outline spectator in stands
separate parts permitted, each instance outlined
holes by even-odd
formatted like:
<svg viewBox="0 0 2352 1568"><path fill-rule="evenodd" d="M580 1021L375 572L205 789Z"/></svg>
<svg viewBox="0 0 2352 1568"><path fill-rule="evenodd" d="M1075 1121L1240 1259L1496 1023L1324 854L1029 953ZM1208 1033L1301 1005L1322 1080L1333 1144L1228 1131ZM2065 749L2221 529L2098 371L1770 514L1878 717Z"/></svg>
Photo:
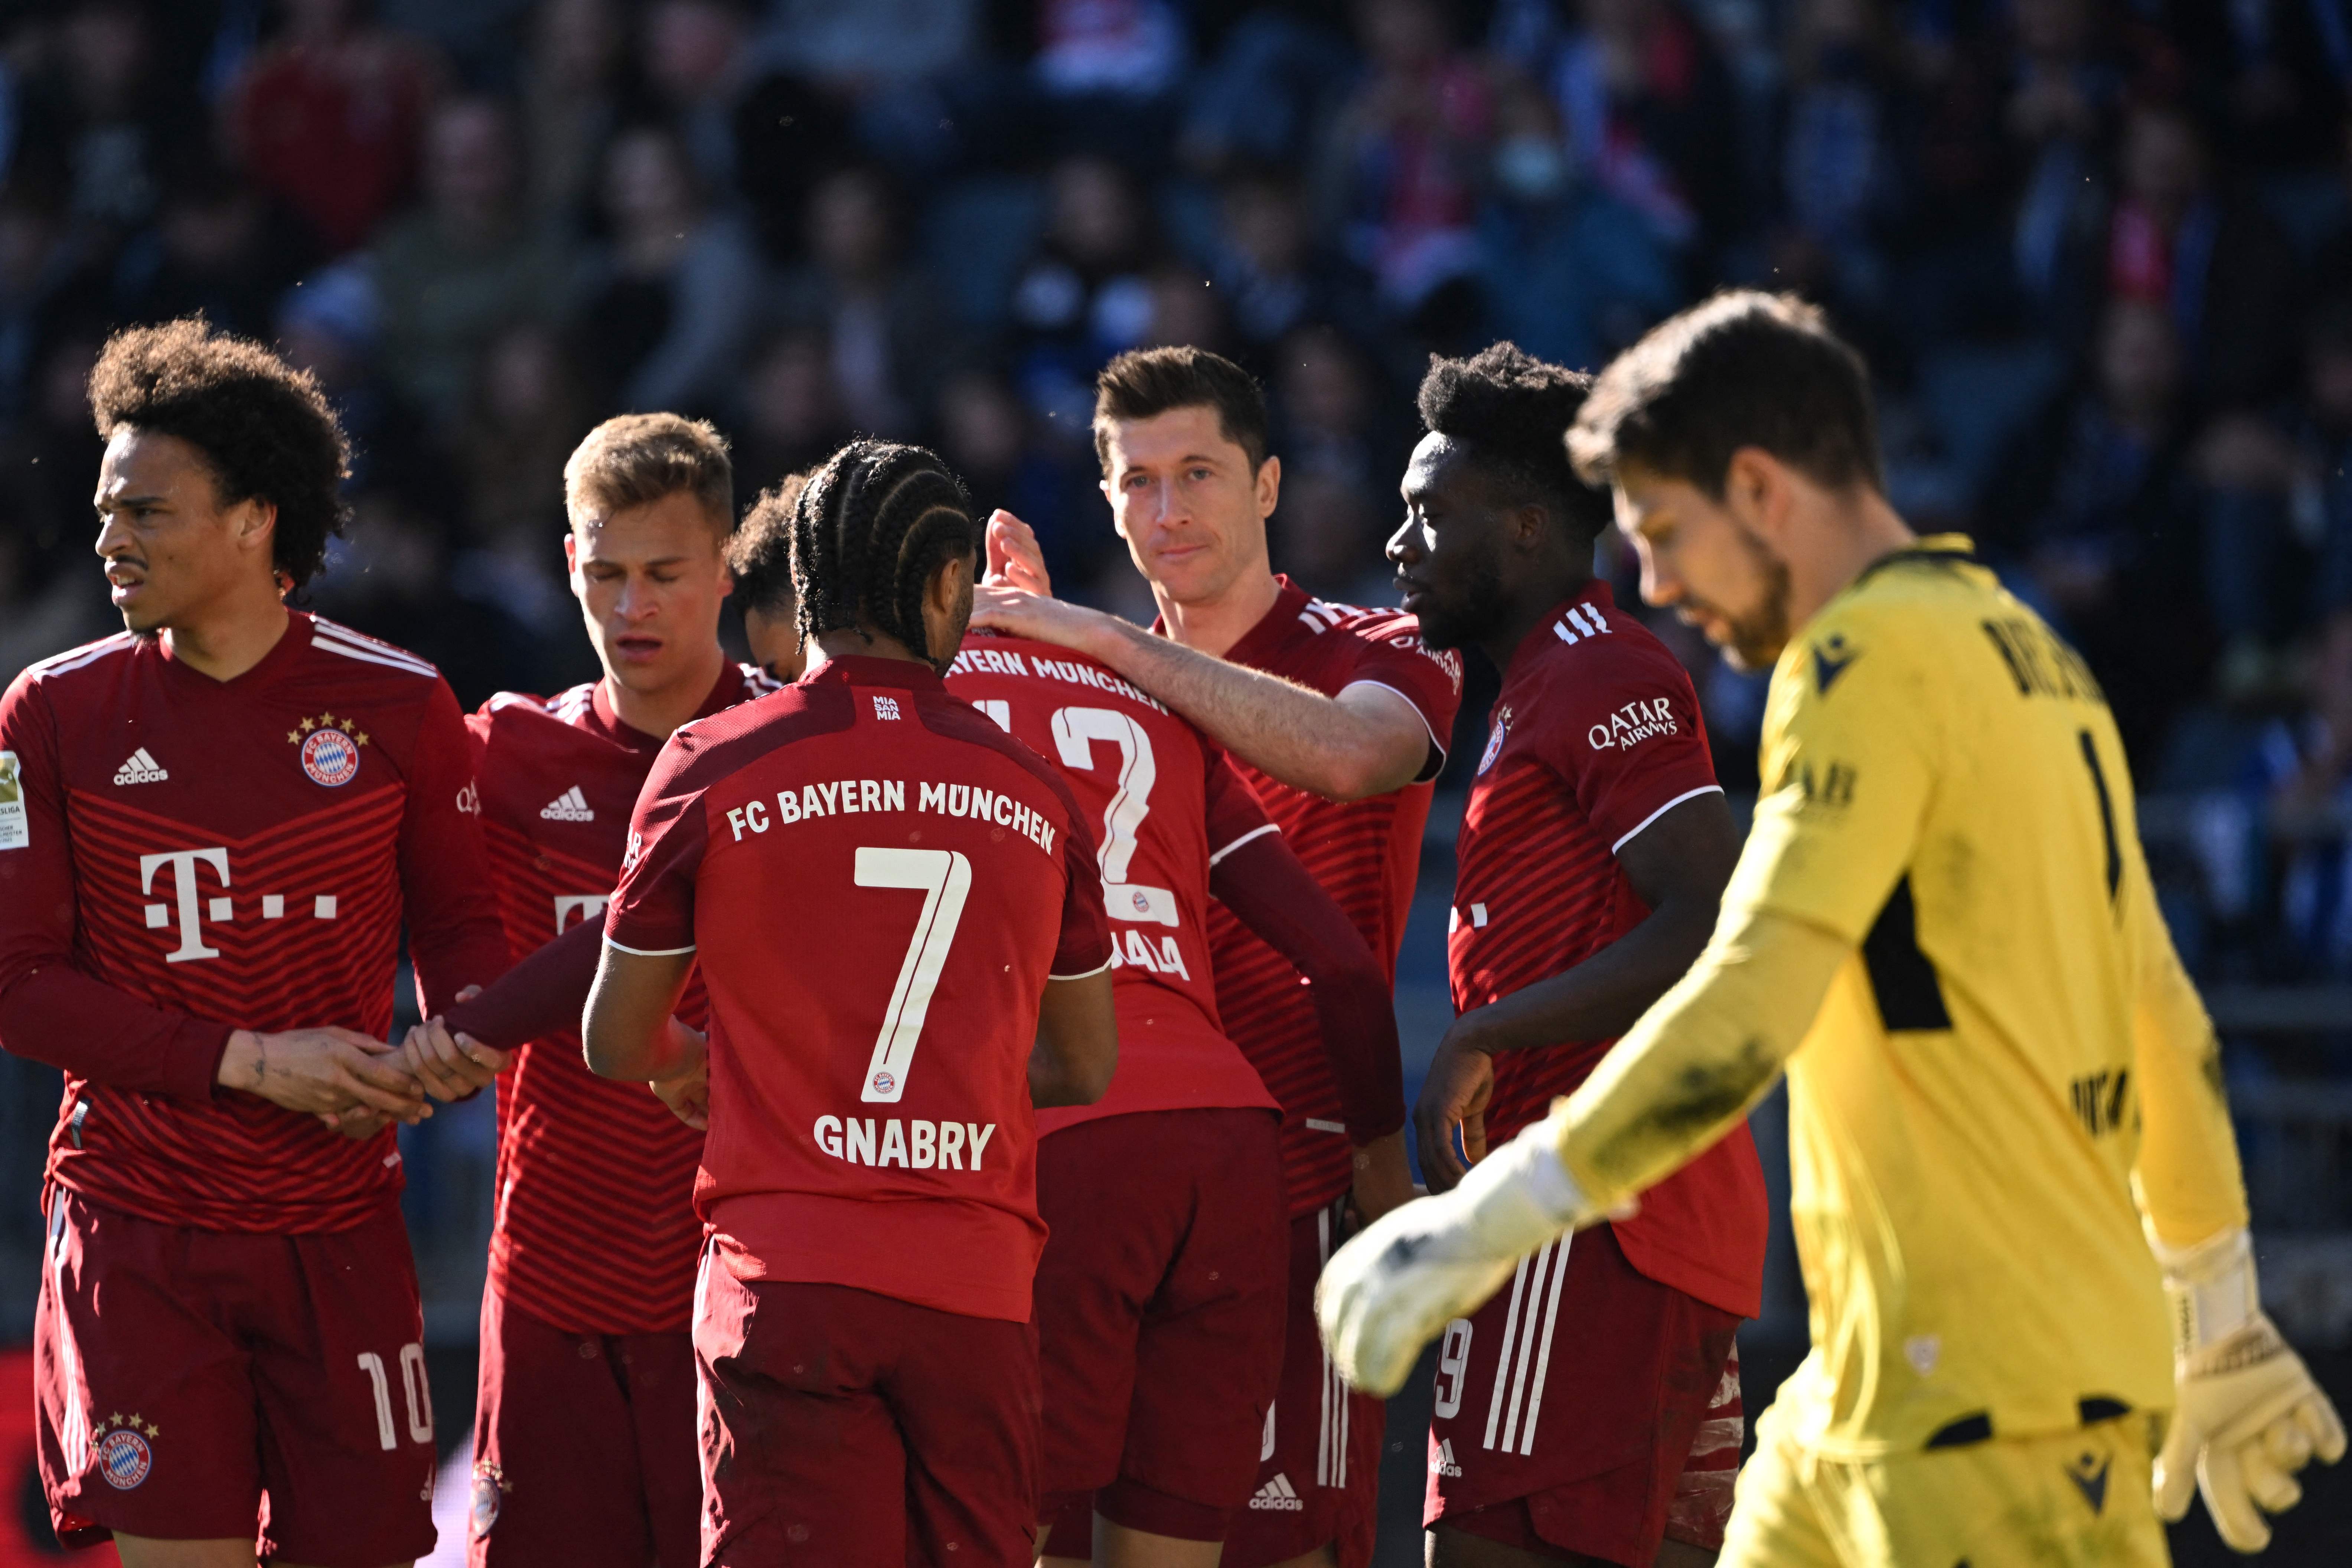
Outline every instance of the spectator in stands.
<svg viewBox="0 0 2352 1568"><path fill-rule="evenodd" d="M426 128L423 207L389 225L373 247L373 276L381 304L383 361L394 386L438 426L452 423L462 410L481 350L499 331L520 321L552 319L572 294L577 267L551 235L530 225L521 208L513 129L507 107L494 99L469 96L448 100L435 110Z"/></svg>
<svg viewBox="0 0 2352 1568"><path fill-rule="evenodd" d="M853 434L833 372L830 347L821 331L786 328L756 354L745 380L744 402L734 442L734 469L742 504L785 476L820 463Z"/></svg>
<svg viewBox="0 0 2352 1568"><path fill-rule="evenodd" d="M1283 455L1286 486L1298 475L1315 473L1364 491L1381 493L1391 488L1412 442L1392 417L1399 404L1378 369L1353 341L1333 326L1317 324L1301 328L1282 340L1270 384L1272 415L1276 428L1274 448Z"/></svg>
<svg viewBox="0 0 2352 1568"><path fill-rule="evenodd" d="M409 39L371 23L366 0L287 0L285 30L257 57L233 91L227 123L231 144L251 177L298 216L320 256L335 256L363 244L381 220L409 198L415 182L422 128L434 83L428 55Z"/></svg>
<svg viewBox="0 0 2352 1568"><path fill-rule="evenodd" d="M289 362L312 373L335 410L352 444L348 488L353 494L380 490L394 492L429 515L457 517L464 514L461 489L417 411L395 392L379 367L380 316L363 259L349 258L310 275L280 298L268 328L257 335L273 339Z"/></svg>
<svg viewBox="0 0 2352 1568"><path fill-rule="evenodd" d="M2091 0L2018 0L2012 9L2013 37L2002 116L2020 173L2011 239L2018 285L2049 331L2071 349L2080 345L2082 330L2102 292L2098 247L2086 237L2095 232L2098 204L2103 200L2099 148L2121 93L2123 74L2111 53Z"/></svg>
<svg viewBox="0 0 2352 1568"><path fill-rule="evenodd" d="M647 82L669 110L706 187L718 193L734 190L738 177L736 111L753 78L752 7L743 0L656 0L643 12L642 60Z"/></svg>
<svg viewBox="0 0 2352 1568"><path fill-rule="evenodd" d="M521 71L520 107L530 205L536 220L559 233L578 233L587 226L605 148L618 125L622 95L621 78L627 37L619 0L541 0L533 16L530 51Z"/></svg>
<svg viewBox="0 0 2352 1568"><path fill-rule="evenodd" d="M1153 311L1146 275L1159 256L1156 230L1127 170L1108 159L1082 155L1064 160L1052 172L1049 219L1037 248L1016 277L1012 302L1022 381L1032 402L1056 418L1091 419L1093 373L1107 359L1145 341Z"/></svg>
<svg viewBox="0 0 2352 1568"><path fill-rule="evenodd" d="M934 289L905 257L895 195L883 175L869 167L851 167L824 177L811 193L807 216L806 264L788 277L782 290L782 314L790 323L823 331L831 348L834 376L849 419L859 430L894 439L912 439L920 411L929 404L944 329Z"/></svg>
<svg viewBox="0 0 2352 1568"><path fill-rule="evenodd" d="M735 214L709 206L681 139L666 127L645 125L622 131L606 151L601 193L612 239L596 260L575 323L573 358L590 377L601 403L625 411L712 413L730 410L760 307L762 271L748 229Z"/></svg>
<svg viewBox="0 0 2352 1568"><path fill-rule="evenodd" d="M2244 782L2273 826L2286 829L2278 880L2278 909L2288 954L2266 954L2274 978L2352 979L2352 611L2344 611L2324 622L2313 666L2307 711L2268 723L2248 762ZM2317 831L2306 834L2293 831L2306 826Z"/></svg>
<svg viewBox="0 0 2352 1568"><path fill-rule="evenodd" d="M940 451L953 470L964 478L979 512L1003 508L1028 522L1035 532L1054 580L1077 588L1091 580L1111 553L1118 553L1116 539L1103 525L1098 466L1082 429L1056 441L1038 430L1041 423L999 372L973 367L950 375L940 392L937 418Z"/></svg>
<svg viewBox="0 0 2352 1568"><path fill-rule="evenodd" d="M1349 254L1374 276L1383 303L1436 349L1451 351L1476 329L1483 310L1475 282L1481 257L1475 221L1493 131L1493 99L1487 76L1476 57L1455 44L1446 11L1433 0L1358 0L1353 15L1370 71L1333 126L1334 185L1328 198L1343 214Z"/></svg>
<svg viewBox="0 0 2352 1568"><path fill-rule="evenodd" d="M72 235L58 203L32 179L21 178L0 189L0 433L13 428L33 401L36 372L57 324L97 313L104 305L101 285L89 264L89 248Z"/></svg>
<svg viewBox="0 0 2352 1568"><path fill-rule="evenodd" d="M2177 71L2200 68L2202 78L2197 99L2215 129L2221 151L2240 167L2264 171L2300 170L2329 157L2352 80L2352 18L2339 0L2237 0L2226 5L2175 0L2161 9Z"/></svg>
<svg viewBox="0 0 2352 1568"><path fill-rule="evenodd" d="M1344 320L1359 330L1371 330L1375 322L1370 300L1339 258L1322 250L1312 225L1312 211L1305 188L1285 171L1262 166L1239 172L1223 183L1220 204L1221 227L1212 269L1246 363L1264 371L1276 342L1308 320Z"/></svg>
<svg viewBox="0 0 2352 1568"><path fill-rule="evenodd" d="M1902 80L1882 16L1867 0L1803 0L1793 16L1786 61L1790 80L1784 105L1778 170L1780 216L1769 242L1776 282L1831 306L1849 332L1860 322L1881 321L1888 307L1884 238L1904 194L1891 132ZM1869 335L1884 340L1883 328Z"/></svg>
<svg viewBox="0 0 2352 1568"><path fill-rule="evenodd" d="M1157 156L1170 131L1173 98L1189 59L1183 20L1172 0L1033 0L1035 40L1032 72L1050 108L1057 146L1065 152L1106 152L1137 163Z"/></svg>
<svg viewBox="0 0 2352 1568"><path fill-rule="evenodd" d="M266 337L276 298L293 280L288 267L308 246L290 243L281 228L270 224L262 198L236 174L205 158L184 168L165 194L156 225L127 246L116 267L115 291L122 316L154 322L199 312L225 329L248 336Z"/></svg>
<svg viewBox="0 0 2352 1568"><path fill-rule="evenodd" d="M152 219L165 184L167 166L182 150L203 143L205 125L192 74L157 57L153 20L134 0L79 0L65 12L50 67L26 82L17 134L16 170L64 193L64 210L102 246L109 247Z"/></svg>

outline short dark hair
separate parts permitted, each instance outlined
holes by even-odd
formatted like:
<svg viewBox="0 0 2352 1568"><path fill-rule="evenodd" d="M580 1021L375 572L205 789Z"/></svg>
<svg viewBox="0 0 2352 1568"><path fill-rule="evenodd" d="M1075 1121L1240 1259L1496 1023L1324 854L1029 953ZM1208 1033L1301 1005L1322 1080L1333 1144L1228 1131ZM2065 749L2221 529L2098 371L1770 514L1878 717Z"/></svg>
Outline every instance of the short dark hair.
<svg viewBox="0 0 2352 1568"><path fill-rule="evenodd" d="M761 492L748 508L728 549L728 563L734 580L736 596L740 608L778 617L794 610L799 600L793 579L792 543L796 508L810 475L803 472L786 475L776 486Z"/></svg>
<svg viewBox="0 0 2352 1568"><path fill-rule="evenodd" d="M225 505L257 498L277 508L272 538L272 567L289 587L299 588L322 570L329 539L343 531L349 514L340 488L349 471L350 444L339 420L310 372L295 369L260 343L215 329L200 316L124 329L107 340L89 374L87 392L97 432L107 440L122 425L183 439L201 452Z"/></svg>
<svg viewBox="0 0 2352 1568"><path fill-rule="evenodd" d="M1092 425L1096 452L1107 477L1109 471L1109 423L1115 420L1145 420L1177 408L1204 406L1216 410L1222 435L1245 451L1254 475L1265 464L1270 444L1269 420L1263 393L1254 376L1234 362L1209 350L1190 345L1132 350L1115 358L1097 374L1096 407Z"/></svg>
<svg viewBox="0 0 2352 1568"><path fill-rule="evenodd" d="M1416 398L1424 428L1462 444L1473 464L1503 481L1518 496L1545 505L1572 535L1589 544L1612 520L1609 496L1584 482L1570 464L1563 441L1592 386L1592 377L1536 358L1508 340L1497 342L1467 360L1433 356Z"/></svg>
<svg viewBox="0 0 2352 1568"><path fill-rule="evenodd" d="M1627 462L1721 497L1732 455L1740 447L1759 446L1824 486L1884 488L1877 433L1866 368L1859 355L1832 331L1821 310L1792 295L1724 291L1658 325L1601 371L1568 437L1568 449L1580 475L1601 483Z"/></svg>
<svg viewBox="0 0 2352 1568"><path fill-rule="evenodd" d="M584 518L599 519L680 493L692 496L722 538L734 531L733 477L728 441L710 423L669 413L624 414L605 421L591 431L567 460L564 470L566 507L575 525Z"/></svg>
<svg viewBox="0 0 2352 1568"><path fill-rule="evenodd" d="M807 482L795 507L791 558L793 584L799 597L796 624L803 637L867 626L890 635L936 665L922 621L922 597L934 574L949 560L978 554L982 537L964 486L936 454L923 447L870 439L853 442L834 454Z"/></svg>

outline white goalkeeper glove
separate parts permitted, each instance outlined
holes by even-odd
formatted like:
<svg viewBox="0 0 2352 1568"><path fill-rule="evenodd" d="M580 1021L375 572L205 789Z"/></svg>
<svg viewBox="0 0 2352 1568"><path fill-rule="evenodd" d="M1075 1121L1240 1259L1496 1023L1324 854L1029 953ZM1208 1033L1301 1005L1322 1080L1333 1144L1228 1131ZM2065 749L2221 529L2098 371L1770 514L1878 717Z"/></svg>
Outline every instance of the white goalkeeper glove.
<svg viewBox="0 0 2352 1568"><path fill-rule="evenodd" d="M1509 1277L1517 1260L1569 1229L1599 1218L1557 1155L1555 1127L1538 1123L1475 1166L1453 1191L1408 1202L1381 1218L1343 1246L1326 1264L1317 1289L1316 1308L1324 1343L1342 1376L1354 1386L1384 1397L1394 1393L1408 1376L1422 1348L1452 1319L1475 1310Z"/></svg>
<svg viewBox="0 0 2352 1568"><path fill-rule="evenodd" d="M2272 1538L2263 1512L2278 1513L2294 1505L2303 1494L2294 1476L2314 1455L2332 1465L2346 1453L2347 1437L2336 1409L2259 1305L2251 1242L2247 1230L2236 1228L2192 1249L2172 1249L2156 1241L2175 1331L2177 1408L2154 1469L2155 1500L2162 1518L2176 1521L2187 1514L2193 1481L2222 1541L2240 1553L2260 1552Z"/></svg>

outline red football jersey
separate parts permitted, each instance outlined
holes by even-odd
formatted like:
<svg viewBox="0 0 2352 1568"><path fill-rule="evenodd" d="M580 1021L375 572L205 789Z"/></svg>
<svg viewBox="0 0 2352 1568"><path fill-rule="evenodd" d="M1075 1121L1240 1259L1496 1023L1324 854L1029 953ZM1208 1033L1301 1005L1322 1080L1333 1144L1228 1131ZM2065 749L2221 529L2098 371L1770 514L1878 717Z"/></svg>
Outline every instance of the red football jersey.
<svg viewBox="0 0 2352 1568"><path fill-rule="evenodd" d="M402 1180L393 1133L354 1142L257 1096L212 1085L229 1032L339 1024L382 1039L392 1024L394 963L404 911L422 1000L437 1010L464 985L492 981L508 963L507 945L485 880L470 747L454 695L428 663L323 620L296 612L277 645L252 669L224 684L174 661L162 643L121 634L31 666L0 700L0 1042L68 1072L60 1122L50 1142L49 1179L94 1201L162 1222L228 1231L329 1231L360 1225L394 1200Z"/></svg>
<svg viewBox="0 0 2352 1568"><path fill-rule="evenodd" d="M545 1324L579 1334L680 1332L688 1327L703 1231L691 1200L703 1141L643 1086L602 1079L586 1070L576 1027L524 1046L498 1087L499 1146L488 1281L503 1297ZM600 920L619 875L633 809L662 742L616 717L601 682L590 682L550 699L500 693L467 720L477 740L484 827L509 942L518 956L531 952L581 920ZM697 716L706 716L778 687L751 665L726 666ZM701 1028L708 1008L698 978L690 981L678 1015Z"/></svg>
<svg viewBox="0 0 2352 1568"><path fill-rule="evenodd" d="M1693 688L1679 662L1650 632L1615 608L1609 587L1596 580L1530 633L1514 653L1493 713L1490 738L1471 789L1456 851L1458 869L1448 946L1453 1005L1465 1013L1573 967L1623 936L1649 914L1613 856L1655 818L1696 794L1719 793ZM1614 1226L1626 1257L1642 1273L1724 1310L1753 1317L1759 1309L1768 1206L1752 1138L1744 1124L1698 1159L1643 1195L1638 1217ZM1490 1149L1547 1113L1552 1097L1573 1092L1615 1042L1597 1040L1497 1053L1485 1128Z"/></svg>
<svg viewBox="0 0 2352 1568"><path fill-rule="evenodd" d="M1240 769L1300 860L1345 913L1388 970L1391 980L1412 893L1432 789L1460 699L1462 669L1458 653L1431 651L1420 640L1417 619L1398 610L1361 610L1313 599L1284 576L1276 605L1224 655L1233 662L1273 674L1331 696L1360 683L1381 685L1406 698L1428 726L1433 751L1421 781L1387 795L1342 803L1288 787L1236 759ZM1220 906L1212 907L1211 939L1221 1012L1230 1032L1284 1109L1282 1150L1290 1213L1296 1218L1329 1204L1353 1185L1352 1142L1316 1015L1290 963Z"/></svg>
<svg viewBox="0 0 2352 1568"><path fill-rule="evenodd" d="M1220 1024L1207 931L1210 867L1228 851L1276 829L1224 755L1192 725L1097 664L1052 645L977 634L968 639L946 678L948 689L1059 767L1072 793L1101 830L1097 855L1110 933L1121 1053L1110 1091L1094 1106L1053 1109L1037 1113L1041 1136L1087 1120L1148 1111L1279 1106Z"/></svg>
<svg viewBox="0 0 2352 1568"><path fill-rule="evenodd" d="M737 1277L847 1285L951 1312L1025 1322L1045 1229L1035 1209L1035 1129L1025 1079L1045 984L1107 968L1110 946L1090 828L1056 770L947 691L928 665L855 656L828 661L783 693L681 727L667 743L636 807L626 863L607 919L606 941L626 952L697 953L710 1004L709 1117L696 1205L716 1231L719 1258Z"/></svg>

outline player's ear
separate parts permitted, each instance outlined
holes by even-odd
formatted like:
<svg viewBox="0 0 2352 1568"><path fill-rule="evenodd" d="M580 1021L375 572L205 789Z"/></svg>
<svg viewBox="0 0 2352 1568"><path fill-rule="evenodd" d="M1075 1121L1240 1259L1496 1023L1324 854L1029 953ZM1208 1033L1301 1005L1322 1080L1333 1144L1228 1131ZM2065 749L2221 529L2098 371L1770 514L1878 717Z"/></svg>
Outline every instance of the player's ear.
<svg viewBox="0 0 2352 1568"><path fill-rule="evenodd" d="M1261 520L1269 517L1277 507L1281 476L1281 464L1278 456L1270 455L1259 465L1255 482L1256 509Z"/></svg>
<svg viewBox="0 0 2352 1568"><path fill-rule="evenodd" d="M254 497L236 503L228 509L234 537L240 549L268 551L271 549L278 509L275 503L259 497Z"/></svg>
<svg viewBox="0 0 2352 1568"><path fill-rule="evenodd" d="M1777 538L1789 507L1788 472L1779 461L1760 447L1745 446L1736 449L1727 463L1723 488L1724 505L1736 520L1749 530Z"/></svg>

